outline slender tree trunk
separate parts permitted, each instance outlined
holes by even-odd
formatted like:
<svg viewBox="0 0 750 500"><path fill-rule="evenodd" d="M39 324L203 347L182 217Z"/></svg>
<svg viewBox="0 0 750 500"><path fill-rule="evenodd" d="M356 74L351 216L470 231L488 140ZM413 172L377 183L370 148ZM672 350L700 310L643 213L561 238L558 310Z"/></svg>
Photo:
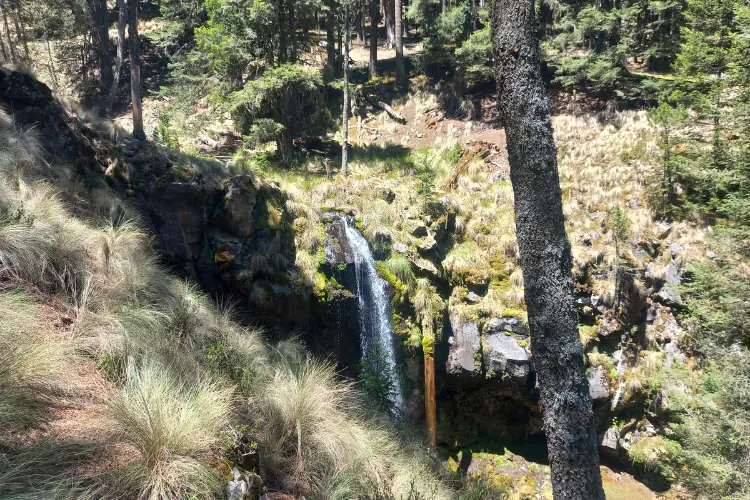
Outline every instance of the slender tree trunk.
<svg viewBox="0 0 750 500"><path fill-rule="evenodd" d="M337 73L337 68L336 59L334 21L335 14L332 6L326 11L326 42L327 62L336 75Z"/></svg>
<svg viewBox="0 0 750 500"><path fill-rule="evenodd" d="M370 47L369 70L370 79L373 79L377 77L377 54L378 44L377 40L378 38L377 34L378 30L378 18L379 4L378 0L371 0L371 7Z"/></svg>
<svg viewBox="0 0 750 500"><path fill-rule="evenodd" d="M393 49L395 42L395 11L394 0L382 0L382 9L384 24L386 32L386 47L389 49Z"/></svg>
<svg viewBox="0 0 750 500"><path fill-rule="evenodd" d="M297 49L296 24L295 9L294 5L296 0L289 0L289 17L288 22L290 41L290 47L291 51L290 56L290 62L297 62Z"/></svg>
<svg viewBox="0 0 750 500"><path fill-rule="evenodd" d="M14 16L15 25L17 30L16 37L20 37L23 43L24 48L25 58L28 62L30 59L28 44L28 39L25 27L23 20L21 6L19 0L14 0L13 4L15 13Z"/></svg>
<svg viewBox="0 0 750 500"><path fill-rule="evenodd" d="M139 37L138 32L138 0L127 0L128 6L128 31L131 77L131 98L133 117L133 137L138 140L146 140L143 122L141 94L141 78Z"/></svg>
<svg viewBox="0 0 750 500"><path fill-rule="evenodd" d="M345 24L343 62L344 78L342 122L342 161L341 172L345 177L348 172L348 140L349 118L349 102L350 98L349 93L349 59L350 41L351 35L350 30L349 7L345 5L344 10Z"/></svg>
<svg viewBox="0 0 750 500"><path fill-rule="evenodd" d="M498 101L503 103L501 115L505 128L515 203L515 216L534 360L540 391L540 404L543 414L555 500L604 500L591 399L583 364L583 348L579 338L578 321L574 300L570 244L565 231L555 145L549 111L549 104L542 78L533 0L493 0L491 22L496 62Z"/></svg>
<svg viewBox="0 0 750 500"><path fill-rule="evenodd" d="M14 64L17 60L17 56L15 50L14 44L10 34L7 11L6 5L4 0L0 0L0 9L2 10L3 24L4 32L7 39L8 44L10 53L10 62Z"/></svg>
<svg viewBox="0 0 750 500"><path fill-rule="evenodd" d="M434 358L431 354L425 353L424 355L425 395L425 405L426 425L431 445L434 451L437 447L437 428L436 405L435 376L435 365Z"/></svg>
<svg viewBox="0 0 750 500"><path fill-rule="evenodd" d="M366 33L366 27L367 7L367 3L362 1L360 16L360 37L363 48L367 46Z"/></svg>
<svg viewBox="0 0 750 500"><path fill-rule="evenodd" d="M113 63L110 51L110 42L108 30L108 9L106 0L90 0L91 15L94 26L94 40L97 50L98 62L100 74L100 87L102 94L111 88L113 77Z"/></svg>
<svg viewBox="0 0 750 500"><path fill-rule="evenodd" d="M125 0L117 0L118 12L118 22L117 27L118 31L117 46L117 51L115 65L115 69L112 82L109 93L106 106L107 112L111 112L118 93L124 56L125 37L125 32L127 20L127 10Z"/></svg>
<svg viewBox="0 0 750 500"><path fill-rule="evenodd" d="M0 51L2 52L3 58L3 62L9 62L9 53L7 49L6 48L6 44L1 34L0 35Z"/></svg>
<svg viewBox="0 0 750 500"><path fill-rule="evenodd" d="M56 75L56 71L54 65L54 60L51 45L49 38L46 38L46 44L48 55L48 67L53 85L54 89L57 90L59 85Z"/></svg>
<svg viewBox="0 0 750 500"><path fill-rule="evenodd" d="M285 4L284 0L280 0L278 7L278 16L277 21L279 32L279 51L278 60L279 64L284 64L287 60L287 29L285 21Z"/></svg>
<svg viewBox="0 0 750 500"><path fill-rule="evenodd" d="M406 82L406 74L403 50L403 0L395 0L395 39L396 61L396 67L397 81L402 84Z"/></svg>

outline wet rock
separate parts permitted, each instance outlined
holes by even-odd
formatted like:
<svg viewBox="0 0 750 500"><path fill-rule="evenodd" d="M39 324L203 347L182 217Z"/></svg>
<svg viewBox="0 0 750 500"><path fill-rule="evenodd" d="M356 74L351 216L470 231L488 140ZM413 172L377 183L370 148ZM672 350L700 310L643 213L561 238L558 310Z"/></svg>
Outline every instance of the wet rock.
<svg viewBox="0 0 750 500"><path fill-rule="evenodd" d="M520 346L518 340L514 337L502 333L487 335L486 340L490 352L484 352L484 360L487 370L492 370L496 373L506 373L519 383L524 385L530 372L530 363L528 355L525 349Z"/></svg>
<svg viewBox="0 0 750 500"><path fill-rule="evenodd" d="M599 366L590 369L588 375L589 391L592 401L596 403L601 401L605 401L611 397L609 389L607 384L603 367Z"/></svg>
<svg viewBox="0 0 750 500"><path fill-rule="evenodd" d="M446 371L450 374L456 375L471 374L480 367L476 366L475 357L480 351L481 346L479 329L476 322L467 322L460 319L458 315L452 314L450 320L453 334L449 339L449 349L448 358L446 362Z"/></svg>
<svg viewBox="0 0 750 500"><path fill-rule="evenodd" d="M524 337L529 335L529 329L526 323L514 317L497 317L492 319L484 326L484 331L486 335L497 334L503 332L510 332Z"/></svg>

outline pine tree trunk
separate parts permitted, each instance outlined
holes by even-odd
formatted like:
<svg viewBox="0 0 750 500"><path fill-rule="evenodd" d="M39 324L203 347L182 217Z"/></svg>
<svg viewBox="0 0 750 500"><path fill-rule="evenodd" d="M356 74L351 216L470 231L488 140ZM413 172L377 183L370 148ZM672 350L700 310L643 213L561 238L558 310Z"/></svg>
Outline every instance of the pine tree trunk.
<svg viewBox="0 0 750 500"><path fill-rule="evenodd" d="M349 60L350 40L351 36L350 29L349 9L347 5L344 8L345 25L343 62L344 75L342 125L342 159L341 172L345 177L348 172L348 140L349 118Z"/></svg>
<svg viewBox="0 0 750 500"><path fill-rule="evenodd" d="M102 93L111 88L113 76L113 63L110 52L110 42L108 30L108 9L106 0L91 0L90 5L92 19L94 26L94 41L96 45L100 77L100 88Z"/></svg>
<svg viewBox="0 0 750 500"><path fill-rule="evenodd" d="M578 320L574 301L570 245L565 230L554 140L549 111L549 104L542 78L533 0L493 0L491 22L496 61L496 77L499 102L503 103L501 117L505 127L515 204L515 217L530 329L548 449L555 500L604 500L591 399L583 364L583 349L578 332Z"/></svg>
<svg viewBox="0 0 750 500"><path fill-rule="evenodd" d="M327 62L336 75L337 71L336 56L335 45L335 36L334 27L335 23L334 20L335 14L331 6L326 13L326 42Z"/></svg>
<svg viewBox="0 0 750 500"><path fill-rule="evenodd" d="M406 82L406 76L405 63L403 51L403 11L402 0L395 0L395 39L396 61L396 67L397 81L402 84Z"/></svg>
<svg viewBox="0 0 750 500"><path fill-rule="evenodd" d="M2 10L3 24L5 35L7 39L8 44L10 53L10 62L14 64L17 60L17 56L15 50L14 44L10 34L7 11L6 5L4 0L0 0L0 9Z"/></svg>
<svg viewBox="0 0 750 500"><path fill-rule="evenodd" d="M17 39L20 35L24 47L25 59L30 62L30 57L28 45L28 39L25 27L23 20L21 6L19 0L14 0L13 4L15 12L15 22L17 31L16 35Z"/></svg>
<svg viewBox="0 0 750 500"><path fill-rule="evenodd" d="M127 0L128 6L128 31L131 78L131 99L133 118L133 137L138 140L146 140L143 122L141 94L141 82L138 25L138 0Z"/></svg>
<svg viewBox="0 0 750 500"><path fill-rule="evenodd" d="M56 70L54 64L54 60L51 45L49 38L46 38L46 45L48 56L48 67L53 85L54 90L57 92L59 85L56 75ZM3 53L5 53L5 50L3 46ZM0 42L1 44L1 37Z"/></svg>
<svg viewBox="0 0 750 500"><path fill-rule="evenodd" d="M369 70L370 79L373 79L377 77L377 52L378 44L377 40L379 3L378 0L371 0L371 7L370 47Z"/></svg>
<svg viewBox="0 0 750 500"><path fill-rule="evenodd" d="M279 64L284 64L287 60L287 30L285 20L285 4L284 0L279 1L277 16L277 21L279 32L279 51L278 60Z"/></svg>
<svg viewBox="0 0 750 500"><path fill-rule="evenodd" d="M108 97L106 106L107 112L111 112L118 93L124 56L125 36L125 32L127 20L127 10L125 0L117 0L118 12L118 22L117 26L118 30L117 49L114 74Z"/></svg>
<svg viewBox="0 0 750 500"><path fill-rule="evenodd" d="M393 49L395 42L395 9L394 0L382 0L382 8L384 24L386 32L386 47L389 49Z"/></svg>
<svg viewBox="0 0 750 500"><path fill-rule="evenodd" d="M366 33L366 26L367 6L366 2L362 2L361 10L360 15L360 35L362 46L365 47L367 46Z"/></svg>
<svg viewBox="0 0 750 500"><path fill-rule="evenodd" d="M0 34L0 51L2 52L3 58L3 62L10 62L10 55L7 49L6 48L6 44L2 36L2 34Z"/></svg>
<svg viewBox="0 0 750 500"><path fill-rule="evenodd" d="M290 38L290 47L291 51L290 58L290 62L294 63L297 62L297 46L296 27L295 7L294 9L295 0L289 0L289 13L288 26Z"/></svg>

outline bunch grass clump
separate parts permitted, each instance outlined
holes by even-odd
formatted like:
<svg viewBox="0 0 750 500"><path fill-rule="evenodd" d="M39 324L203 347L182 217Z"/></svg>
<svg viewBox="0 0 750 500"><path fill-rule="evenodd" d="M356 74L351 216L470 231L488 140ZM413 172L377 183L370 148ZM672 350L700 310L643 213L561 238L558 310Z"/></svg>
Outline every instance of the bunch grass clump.
<svg viewBox="0 0 750 500"><path fill-rule="evenodd" d="M121 439L137 448L139 456L125 466L120 475L124 488L132 491L135 497L148 499L181 498L188 496L210 497L216 495L222 488L221 478L217 470L208 464L211 452L218 444L221 432L228 423L233 403L232 391L222 384L205 377L201 381L189 382L181 379L172 372L152 362L147 362L129 367L126 384L111 404L112 415L121 428Z"/></svg>

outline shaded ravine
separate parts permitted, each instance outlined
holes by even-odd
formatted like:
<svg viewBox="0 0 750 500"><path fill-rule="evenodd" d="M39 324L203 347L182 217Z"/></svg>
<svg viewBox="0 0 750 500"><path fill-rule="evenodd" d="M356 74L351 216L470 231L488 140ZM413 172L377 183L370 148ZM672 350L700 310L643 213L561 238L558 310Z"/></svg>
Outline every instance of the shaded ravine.
<svg viewBox="0 0 750 500"><path fill-rule="evenodd" d="M403 394L400 380L397 374L396 365L396 358L393 346L393 327L391 321L391 307L386 288L386 282L379 276L375 266L374 257L367 241L355 226L353 220L347 217L345 221L345 230L347 238L354 256L361 346L361 350L364 363L375 362L379 360L368 359L378 343L390 367L385 372L390 379L392 390L390 400L398 410L403 408Z"/></svg>

